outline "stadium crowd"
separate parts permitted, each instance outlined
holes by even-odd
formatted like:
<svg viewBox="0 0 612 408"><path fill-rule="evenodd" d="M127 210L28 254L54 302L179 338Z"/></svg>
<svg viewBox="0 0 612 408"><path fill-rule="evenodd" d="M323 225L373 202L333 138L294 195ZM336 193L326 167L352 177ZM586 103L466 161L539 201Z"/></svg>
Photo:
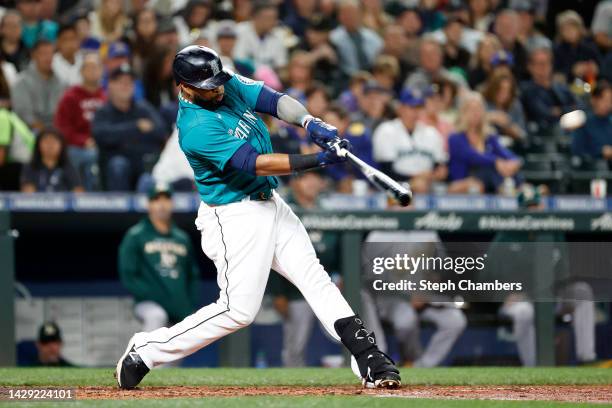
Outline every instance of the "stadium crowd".
<svg viewBox="0 0 612 408"><path fill-rule="evenodd" d="M179 48L193 43L213 47L221 56L226 69L259 80L302 101L313 114L338 127L340 134L352 142L358 155L398 179L410 182L415 192L481 193L507 192L526 181L546 185L552 192L583 192L580 185L567 184L575 170L607 171L612 155L612 93L608 82L612 77L612 1L587 2L577 10L568 9L573 3L541 0L267 0L263 1L159 0L18 0L5 2L0 14L0 191L148 191L163 151L167 150L164 177L182 191L194 188L188 172L179 169L185 165L172 137L177 108L177 93L171 70L173 56ZM309 153L317 148L301 130L267 117L277 151ZM336 167L319 174L329 189L350 193L357 175L347 167ZM580 108L588 112L587 124L573 133L562 132L558 124L561 114Z"/></svg>

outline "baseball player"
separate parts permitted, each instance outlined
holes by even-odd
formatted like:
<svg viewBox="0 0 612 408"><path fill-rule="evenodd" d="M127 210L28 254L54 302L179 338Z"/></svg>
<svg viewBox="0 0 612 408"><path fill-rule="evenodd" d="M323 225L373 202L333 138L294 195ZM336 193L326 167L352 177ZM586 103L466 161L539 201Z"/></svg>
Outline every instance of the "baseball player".
<svg viewBox="0 0 612 408"><path fill-rule="evenodd" d="M256 82L223 69L220 59L213 50L200 46L187 46L176 55L173 64L174 77L180 89L177 121L179 143L193 170L201 201L195 226L202 232L202 250L215 264L218 274L219 297L216 302L202 308L174 326L135 334L117 364L115 375L120 388L129 389L136 387L151 368L186 356L222 337L250 324L258 312L271 268L282 275L299 289L328 333L345 345L352 355L351 366L366 387L397 388L401 385L400 373L389 357L378 349L374 334L365 328L360 317L355 314L319 262L305 228L290 208L274 190L278 186L277 176L335 164L346 160L336 154L338 146L350 149L350 144L338 137L337 129L310 115L304 106L294 99ZM324 150L311 154L273 154L268 130L256 112L270 114L286 122L305 128L314 142Z"/></svg>

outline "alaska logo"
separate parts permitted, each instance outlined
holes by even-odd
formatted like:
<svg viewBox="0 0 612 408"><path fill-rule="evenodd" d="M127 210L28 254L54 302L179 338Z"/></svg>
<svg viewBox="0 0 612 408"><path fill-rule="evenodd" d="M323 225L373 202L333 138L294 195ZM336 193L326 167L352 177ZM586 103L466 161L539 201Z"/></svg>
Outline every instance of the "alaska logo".
<svg viewBox="0 0 612 408"><path fill-rule="evenodd" d="M415 229L437 230L454 231L460 229L463 224L463 218L453 213L446 215L442 215L436 212L429 212L421 217L415 219Z"/></svg>
<svg viewBox="0 0 612 408"><path fill-rule="evenodd" d="M234 136L240 139L247 139L251 131L252 127L256 125L257 117L251 112L248 110L243 113L242 118L238 122L238 126L234 130Z"/></svg>

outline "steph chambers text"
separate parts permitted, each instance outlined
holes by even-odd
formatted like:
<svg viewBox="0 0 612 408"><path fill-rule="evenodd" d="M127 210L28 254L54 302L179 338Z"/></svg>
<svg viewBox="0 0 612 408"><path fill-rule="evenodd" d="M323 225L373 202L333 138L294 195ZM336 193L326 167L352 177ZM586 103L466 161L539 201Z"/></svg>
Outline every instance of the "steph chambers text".
<svg viewBox="0 0 612 408"><path fill-rule="evenodd" d="M461 280L454 282L449 280L441 282L423 279L418 281L402 280L395 282L385 282L382 280L375 280L372 284L373 289L377 291L422 291L443 293L447 292L466 291L521 291L523 287L521 282L502 282L498 280L490 282L477 282L467 279Z"/></svg>

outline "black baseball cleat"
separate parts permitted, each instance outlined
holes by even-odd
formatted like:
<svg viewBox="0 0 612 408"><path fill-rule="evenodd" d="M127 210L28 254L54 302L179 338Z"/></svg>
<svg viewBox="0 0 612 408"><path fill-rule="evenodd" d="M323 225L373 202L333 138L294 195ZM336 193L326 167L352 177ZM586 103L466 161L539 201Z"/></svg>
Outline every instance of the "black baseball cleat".
<svg viewBox="0 0 612 408"><path fill-rule="evenodd" d="M134 339L132 338L129 342L125 352L119 360L116 367L115 375L119 388L124 389L134 389L142 380L150 370L143 361L139 355L135 350L134 345Z"/></svg>
<svg viewBox="0 0 612 408"><path fill-rule="evenodd" d="M396 389L401 388L401 379L399 371L390 357L381 351L377 350L367 354L367 375L362 380L364 388L373 388Z"/></svg>

